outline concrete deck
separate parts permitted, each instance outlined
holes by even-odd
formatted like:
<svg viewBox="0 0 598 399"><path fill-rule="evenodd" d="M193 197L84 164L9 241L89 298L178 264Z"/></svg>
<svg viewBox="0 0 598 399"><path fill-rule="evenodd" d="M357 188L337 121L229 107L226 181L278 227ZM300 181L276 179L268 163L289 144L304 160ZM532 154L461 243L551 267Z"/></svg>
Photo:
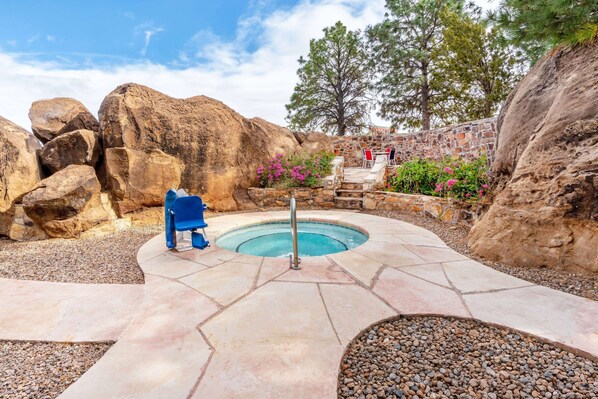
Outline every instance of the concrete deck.
<svg viewBox="0 0 598 399"><path fill-rule="evenodd" d="M431 232L404 222L347 211L299 211L299 219L314 219L358 226L369 232L370 238L365 244L347 252L303 259L301 271L289 270L288 259L255 257L231 252L214 246L204 251L175 252L166 250L163 236L154 237L139 250L138 261L146 276L143 299L134 288L124 287L122 292L105 292L105 299L112 298L115 323L101 311L98 324L109 324L108 333L102 333L84 314L85 304L70 306L71 318L82 320L82 324L68 323L58 330L51 322L37 336L75 340L98 336L114 337L119 330L119 340L99 361L61 395L62 399L81 398L336 398L336 378L344 348L359 332L375 322L399 314L434 314L459 316L499 324L532 334L593 356L598 356L598 303L530 283L496 271L453 251ZM36 309L46 295L50 297L65 288L56 286L40 293L31 303L24 299L11 305L10 314L0 316L0 338L29 339L38 326L39 313ZM209 219L208 235L212 242L220 234L247 224L288 218L287 211L230 215ZM40 285L55 284L0 280L0 302L5 303L15 289L23 299ZM30 314L17 329L8 325L22 314Z"/></svg>

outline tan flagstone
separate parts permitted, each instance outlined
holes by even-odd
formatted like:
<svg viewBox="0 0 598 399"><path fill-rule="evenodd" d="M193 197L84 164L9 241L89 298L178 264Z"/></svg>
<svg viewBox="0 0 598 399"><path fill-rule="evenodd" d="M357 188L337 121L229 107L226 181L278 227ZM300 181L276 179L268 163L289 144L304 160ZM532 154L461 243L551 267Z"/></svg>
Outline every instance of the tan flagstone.
<svg viewBox="0 0 598 399"><path fill-rule="evenodd" d="M316 257L305 257L301 258L300 270L290 270L276 278L277 281L315 282L346 283L350 284L355 282L352 277L347 274L343 269L325 257L321 256Z"/></svg>
<svg viewBox="0 0 598 399"><path fill-rule="evenodd" d="M144 285L80 284L0 279L0 301L2 308L0 315L0 339L35 340L49 340L71 342L117 340L133 318L144 298Z"/></svg>
<svg viewBox="0 0 598 399"><path fill-rule="evenodd" d="M222 351L216 351L199 385L191 398L196 399L230 399L234 398L257 399L283 398L288 399L304 399L308 398L327 399L337 399L336 391L338 368L343 350L339 344L304 341L291 341L269 344L245 345L236 348Z"/></svg>
<svg viewBox="0 0 598 399"><path fill-rule="evenodd" d="M185 399L189 395L201 373L201 369L207 364L211 351L198 331L189 330L179 333L175 342L162 342L153 347L146 345L141 345L124 340L118 342L91 368L61 394L58 399L97 399L116 398L139 399Z"/></svg>
<svg viewBox="0 0 598 399"><path fill-rule="evenodd" d="M521 288L492 292L462 295L474 317L483 321L495 323L510 327L553 340L583 350L598 357L598 302L539 286Z"/></svg>
<svg viewBox="0 0 598 399"><path fill-rule="evenodd" d="M343 268L356 279L368 286L370 285L373 279L383 265L382 263L362 255L355 251L351 250L351 251L340 252L335 254L328 255L328 257L338 264L339 266Z"/></svg>
<svg viewBox="0 0 598 399"><path fill-rule="evenodd" d="M447 279L441 264L439 263L430 263L432 264L427 264L412 266L401 267L400 270L411 275L418 277L427 281L447 287L450 287L450 283Z"/></svg>
<svg viewBox="0 0 598 399"><path fill-rule="evenodd" d="M231 261L187 276L180 279L181 282L206 295L222 305L227 305L244 295L253 288L259 269L259 264L238 263Z"/></svg>
<svg viewBox="0 0 598 399"><path fill-rule="evenodd" d="M216 247L211 247L204 250L193 249L188 251L178 252L175 251L171 252L173 255L196 262L205 266L212 267L241 256L241 254Z"/></svg>
<svg viewBox="0 0 598 399"><path fill-rule="evenodd" d="M393 235L406 244L424 246L442 247L444 248L448 246L438 237L433 237L423 236L419 234L413 233L398 233Z"/></svg>
<svg viewBox="0 0 598 399"><path fill-rule="evenodd" d="M207 267L183 258L175 256L169 252L140 263L140 266L144 273L152 274L170 278L177 278L197 272L206 269Z"/></svg>
<svg viewBox="0 0 598 399"><path fill-rule="evenodd" d="M252 344L269 344L301 341L339 343L328 318L316 284L308 283L276 282L269 282L256 290L250 295L237 302L216 316L201 327L208 339L217 349L234 347Z"/></svg>
<svg viewBox="0 0 598 399"><path fill-rule="evenodd" d="M443 262L447 262L461 260L470 260L467 257L457 252L450 248L441 248L428 246L410 245L405 245L405 247L412 251L420 257L424 259L429 263Z"/></svg>
<svg viewBox="0 0 598 399"><path fill-rule="evenodd" d="M327 310L337 334L343 345L347 345L358 333L372 324L378 321L398 314L397 312L374 295L368 290L360 286L352 285L320 284L320 288Z"/></svg>
<svg viewBox="0 0 598 399"><path fill-rule="evenodd" d="M128 398L137 399L186 398L193 388L209 358L212 351L197 329L197 325L219 310L216 304L208 298L190 288L176 282L156 276L146 276L147 291L146 301L133 321L116 344L74 384L69 387L59 398L64 399L81 399Z"/></svg>
<svg viewBox="0 0 598 399"><path fill-rule="evenodd" d="M374 291L401 313L412 314L441 314L468 317L469 315L458 294L453 290L430 283L392 268L386 268L381 274L377 282L374 287Z"/></svg>
<svg viewBox="0 0 598 399"><path fill-rule="evenodd" d="M151 239L142 246L139 250L137 254L137 262L140 263L162 254L168 252L168 248L166 246L165 234L159 234Z"/></svg>
<svg viewBox="0 0 598 399"><path fill-rule="evenodd" d="M512 288L535 285L533 283L502 273L472 260L443 263L444 269L449 280L453 283L454 287L463 293L468 292L473 292Z"/></svg>
<svg viewBox="0 0 598 399"><path fill-rule="evenodd" d="M397 267L413 265L430 263L408 249L406 245L388 243L372 242L366 242L365 244L352 250L358 253L380 262L389 266Z"/></svg>
<svg viewBox="0 0 598 399"><path fill-rule="evenodd" d="M290 264L289 259L285 258L279 258L265 257L261 265L259 277L258 276L257 286L260 286L274 279L289 270Z"/></svg>

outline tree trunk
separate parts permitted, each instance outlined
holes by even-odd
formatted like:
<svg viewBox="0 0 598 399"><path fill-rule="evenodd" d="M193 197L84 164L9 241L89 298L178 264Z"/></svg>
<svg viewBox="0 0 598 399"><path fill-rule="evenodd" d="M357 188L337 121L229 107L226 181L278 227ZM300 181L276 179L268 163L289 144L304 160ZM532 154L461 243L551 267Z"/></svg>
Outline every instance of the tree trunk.
<svg viewBox="0 0 598 399"><path fill-rule="evenodd" d="M421 106L422 116L422 130L426 131L430 129L430 101L428 77L428 72L427 65L422 65L422 72L423 82L421 90L422 90Z"/></svg>

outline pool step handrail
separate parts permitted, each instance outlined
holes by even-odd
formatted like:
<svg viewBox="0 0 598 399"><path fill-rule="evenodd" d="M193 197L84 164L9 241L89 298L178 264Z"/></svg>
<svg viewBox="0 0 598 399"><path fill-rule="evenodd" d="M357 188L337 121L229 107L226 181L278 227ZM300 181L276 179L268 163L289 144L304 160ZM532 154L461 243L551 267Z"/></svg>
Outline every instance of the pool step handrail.
<svg viewBox="0 0 598 399"><path fill-rule="evenodd" d="M296 206L296 202L293 196L290 201L290 221L291 233L293 248L293 254L289 254L290 262L290 268L294 270L300 270L300 259L298 255L298 236L297 229Z"/></svg>

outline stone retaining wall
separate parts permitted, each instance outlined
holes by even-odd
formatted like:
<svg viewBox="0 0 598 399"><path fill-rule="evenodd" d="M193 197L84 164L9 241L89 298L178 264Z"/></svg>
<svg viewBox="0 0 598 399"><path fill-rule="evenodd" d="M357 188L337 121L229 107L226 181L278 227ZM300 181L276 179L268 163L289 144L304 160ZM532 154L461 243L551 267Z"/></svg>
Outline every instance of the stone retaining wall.
<svg viewBox="0 0 598 399"><path fill-rule="evenodd" d="M404 162L416 157L424 157L438 160L447 155L453 155L468 159L479 156L484 153L488 155L490 162L494 159L496 136L496 118L491 118L458 124L432 130L406 134L395 134L333 137L333 141L335 154L345 157L345 166L362 166L361 148L371 148L377 150L393 147L397 148L397 163Z"/></svg>
<svg viewBox="0 0 598 399"><path fill-rule="evenodd" d="M247 191L249 197L257 206L262 208L271 207L289 207L290 198L294 196L299 208L303 205L320 207L325 208L334 208L334 188L328 188L320 187L318 188L291 188L287 189L269 188L249 188Z"/></svg>
<svg viewBox="0 0 598 399"><path fill-rule="evenodd" d="M392 210L427 214L439 219L444 222L456 224L461 223L471 225L481 217L483 213L487 208L486 204L470 204L457 201L447 198L443 198L421 195L408 194L380 191L364 193L364 208L370 210Z"/></svg>

